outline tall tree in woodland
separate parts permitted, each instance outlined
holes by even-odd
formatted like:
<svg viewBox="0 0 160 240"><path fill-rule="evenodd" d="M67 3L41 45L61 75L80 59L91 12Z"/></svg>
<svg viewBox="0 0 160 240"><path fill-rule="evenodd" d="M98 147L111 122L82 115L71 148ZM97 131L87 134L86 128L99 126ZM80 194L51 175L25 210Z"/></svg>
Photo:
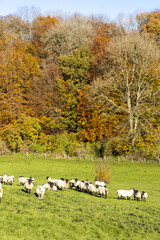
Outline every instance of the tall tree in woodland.
<svg viewBox="0 0 160 240"><path fill-rule="evenodd" d="M42 58L45 58L46 56L46 50L45 50L43 45L43 41L45 37L45 33L57 23L58 23L58 21L55 17L47 16L48 17L41 16L37 16L39 17L35 18L32 24L33 30L33 38L32 40L35 47L39 56Z"/></svg>
<svg viewBox="0 0 160 240"><path fill-rule="evenodd" d="M101 102L105 102L107 106L112 106L117 111L121 112L124 117L124 125L121 129L125 128L125 137L128 135L131 141L133 147L134 147L137 139L141 137L145 136L151 132L157 134L157 126L154 121L154 117L157 113L157 110L155 106L155 99L158 94L160 85L159 84L159 66L160 52L157 46L149 39L145 36L137 32L130 32L122 36L112 39L108 53L110 57L110 70L106 74L105 79L95 80L92 86L92 96L96 97Z"/></svg>
<svg viewBox="0 0 160 240"><path fill-rule="evenodd" d="M91 50L93 55L92 70L92 77L94 78L99 76L103 76L104 72L105 72L105 68L107 60L106 53L107 46L110 40L109 27L110 29L109 24L97 20L97 21L92 22L95 33L95 35L91 44Z"/></svg>
<svg viewBox="0 0 160 240"><path fill-rule="evenodd" d="M157 10L150 13L142 13L136 16L136 17L138 23L138 27L141 32L146 33L152 38L156 40L155 41L159 44L160 47L160 10Z"/></svg>
<svg viewBox="0 0 160 240"><path fill-rule="evenodd" d="M17 39L21 39L21 40L26 42L31 41L32 35L32 27L30 22L28 21L26 21L19 17L18 16L10 15L11 16L7 16L7 20L8 24L7 29L9 32L14 34L16 40Z"/></svg>
<svg viewBox="0 0 160 240"><path fill-rule="evenodd" d="M58 56L63 55L69 55L75 50L81 50L83 46L88 46L94 34L93 27L89 19L85 17L81 17L76 15L76 16L70 18L60 22L54 26L53 26L47 30L43 38L43 43L47 52L49 57L53 59Z"/></svg>
<svg viewBox="0 0 160 240"><path fill-rule="evenodd" d="M16 42L18 43L13 43L6 48L0 45L1 52L0 50L0 110L1 108L0 117L0 122L4 125L11 122L19 116L24 110L29 111L28 100L27 94L28 90L31 86L31 83L34 78L39 75L40 71L39 66L37 59L33 56L28 51L27 45L20 41Z"/></svg>
<svg viewBox="0 0 160 240"><path fill-rule="evenodd" d="M62 102L60 94L58 90L58 82L59 76L58 67L54 64L47 65L45 62L41 64L43 68L41 75L33 79L32 83L32 87L29 90L29 98L32 110L32 115L41 118L47 119L55 123L54 126L61 116L61 108Z"/></svg>
<svg viewBox="0 0 160 240"><path fill-rule="evenodd" d="M90 85L86 85L83 89L84 90L79 90L77 109L78 110L77 117L77 124L78 128L77 129L78 133L78 137L80 140L85 142L88 141L92 142L100 140L107 136L108 132L109 132L106 123L106 114L104 110L104 106L98 105L97 106L96 102L91 103L88 99L88 92L90 88Z"/></svg>
<svg viewBox="0 0 160 240"><path fill-rule="evenodd" d="M59 69L61 76L61 80L59 80L59 90L62 98L63 104L63 120L64 124L68 131L76 131L77 127L77 112L78 94L79 96L78 90L82 90L85 85L90 82L90 75L91 67L92 55L89 48L82 48L84 49L74 51L71 55L67 56L61 55L58 59Z"/></svg>

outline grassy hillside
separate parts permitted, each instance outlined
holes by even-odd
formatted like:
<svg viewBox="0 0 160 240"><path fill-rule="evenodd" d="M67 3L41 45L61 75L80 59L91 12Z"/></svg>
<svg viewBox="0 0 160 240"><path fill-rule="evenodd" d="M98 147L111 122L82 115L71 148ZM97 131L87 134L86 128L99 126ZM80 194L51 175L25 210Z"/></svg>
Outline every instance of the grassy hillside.
<svg viewBox="0 0 160 240"><path fill-rule="evenodd" d="M104 240L121 239L132 239L136 240L143 239L147 240L160 239L160 165L151 163L110 163L110 167L112 175L111 182L108 186L109 192L108 199L92 196L88 194L72 190L53 192L46 191L44 199L40 200L35 195L36 185L46 183L46 176L50 176L54 178L78 178L82 180L90 179L92 182L95 177L95 163L82 161L60 160L37 158L26 158L23 156L0 156L0 174L15 175L15 181L13 185L3 185L4 194L0 208L1 221L0 222L0 233L1 239L14 240L45 239L50 240L80 240L93 240L100 239ZM141 191L145 190L149 196L146 202L139 202L132 200L117 200L116 190L121 188L128 189L133 187ZM34 188L30 195L23 191L23 186L19 185L18 179L20 175L29 176L33 176L35 180Z"/></svg>

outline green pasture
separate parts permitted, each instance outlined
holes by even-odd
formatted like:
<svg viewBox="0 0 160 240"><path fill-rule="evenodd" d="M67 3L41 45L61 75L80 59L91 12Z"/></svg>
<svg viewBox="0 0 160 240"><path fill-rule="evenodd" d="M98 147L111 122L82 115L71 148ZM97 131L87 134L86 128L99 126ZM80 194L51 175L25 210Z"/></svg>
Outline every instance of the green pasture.
<svg viewBox="0 0 160 240"><path fill-rule="evenodd" d="M112 176L111 182L108 186L109 192L108 199L101 198L73 190L53 192L46 191L45 195L43 199L38 199L35 195L36 185L46 183L46 175L55 178L77 178L81 180L89 179L93 181L95 177L95 162L58 159L52 159L39 157L33 157L27 158L22 155L13 156L5 155L0 157L0 174L15 175L15 181L13 185L3 185L4 194L0 206L0 239L5 240L44 240L95 240L99 239L106 240L122 239L137 240L142 239L147 240L160 239L160 166L155 163L135 163L110 161L109 165ZM129 189L134 187L140 191L145 191L149 194L146 202L130 200L117 200L116 190L121 189ZM25 192L22 186L19 185L18 179L20 175L28 177L31 176L35 178L35 185L30 195Z"/></svg>

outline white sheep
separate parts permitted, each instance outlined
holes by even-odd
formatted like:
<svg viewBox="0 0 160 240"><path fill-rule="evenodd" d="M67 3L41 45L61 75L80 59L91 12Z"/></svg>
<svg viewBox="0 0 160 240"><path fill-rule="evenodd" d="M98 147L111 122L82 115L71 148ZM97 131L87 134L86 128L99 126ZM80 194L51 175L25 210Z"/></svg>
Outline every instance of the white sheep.
<svg viewBox="0 0 160 240"><path fill-rule="evenodd" d="M1 203L1 199L3 195L3 190L1 182L0 183L0 201Z"/></svg>
<svg viewBox="0 0 160 240"><path fill-rule="evenodd" d="M8 181L7 174L4 174L3 177L3 183L6 184L7 184Z"/></svg>
<svg viewBox="0 0 160 240"><path fill-rule="evenodd" d="M99 186L97 190L98 194L100 194L101 198L103 195L106 199L107 198L108 192L108 188L105 186Z"/></svg>
<svg viewBox="0 0 160 240"><path fill-rule="evenodd" d="M141 196L141 200L147 201L146 200L148 196L148 194L146 192L142 191Z"/></svg>
<svg viewBox="0 0 160 240"><path fill-rule="evenodd" d="M84 191L82 192L87 192L88 190L89 183L85 181L86 182L83 181L81 182L80 182L78 186L79 186L79 190Z"/></svg>
<svg viewBox="0 0 160 240"><path fill-rule="evenodd" d="M30 194L33 187L33 180L34 179L30 178L25 182L24 187L26 190L26 192Z"/></svg>
<svg viewBox="0 0 160 240"><path fill-rule="evenodd" d="M52 183L56 184L57 180L58 179L52 179L48 176L45 178L49 181L47 182L52 182Z"/></svg>
<svg viewBox="0 0 160 240"><path fill-rule="evenodd" d="M94 195L98 193L98 185L89 184L88 190L90 194Z"/></svg>
<svg viewBox="0 0 160 240"><path fill-rule="evenodd" d="M36 195L37 193L38 198L42 199L44 195L45 191L45 186L43 185L38 185L36 191Z"/></svg>
<svg viewBox="0 0 160 240"><path fill-rule="evenodd" d="M78 190L79 188L79 184L82 182L77 180L79 179L75 179L74 187Z"/></svg>
<svg viewBox="0 0 160 240"><path fill-rule="evenodd" d="M73 179L72 178L69 182L69 188L72 189L75 185L75 180Z"/></svg>
<svg viewBox="0 0 160 240"><path fill-rule="evenodd" d="M126 198L127 196L128 201L130 199L134 192L134 189L129 189L131 190L117 190L117 192L116 192L118 195L118 199L122 198Z"/></svg>
<svg viewBox="0 0 160 240"><path fill-rule="evenodd" d="M15 177L14 179L14 176L7 176L7 183L12 185L14 181Z"/></svg>
<svg viewBox="0 0 160 240"><path fill-rule="evenodd" d="M61 190L66 190L68 187L69 183L69 179L66 179L64 180L61 179L57 181L56 184L57 188Z"/></svg>
<svg viewBox="0 0 160 240"><path fill-rule="evenodd" d="M100 182L102 181L95 181L95 185L102 186L102 187L106 185L106 181Z"/></svg>
<svg viewBox="0 0 160 240"><path fill-rule="evenodd" d="M26 180L31 180L33 184L34 182L35 184L35 179L34 178L30 176L31 177L27 177Z"/></svg>
<svg viewBox="0 0 160 240"><path fill-rule="evenodd" d="M20 184L20 185L24 185L28 178L21 176L20 176L18 180Z"/></svg>
<svg viewBox="0 0 160 240"><path fill-rule="evenodd" d="M138 199L137 200L137 201L140 200L141 196L141 194L138 190L134 190L134 200Z"/></svg>
<svg viewBox="0 0 160 240"><path fill-rule="evenodd" d="M53 191L57 191L58 190L56 185L52 182L49 182L48 185L48 190Z"/></svg>

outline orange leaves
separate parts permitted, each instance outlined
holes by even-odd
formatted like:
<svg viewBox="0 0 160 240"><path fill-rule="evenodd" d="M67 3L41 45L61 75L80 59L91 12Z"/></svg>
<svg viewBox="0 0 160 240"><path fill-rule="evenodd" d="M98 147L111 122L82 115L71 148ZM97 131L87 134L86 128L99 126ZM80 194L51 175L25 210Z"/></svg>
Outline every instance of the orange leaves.
<svg viewBox="0 0 160 240"><path fill-rule="evenodd" d="M49 16L45 17L44 16L40 16L35 19L34 18L33 25L33 43L39 55L39 56L43 57L46 56L46 51L45 51L43 46L42 45L42 38L43 38L46 31L58 22L58 20L54 17Z"/></svg>
<svg viewBox="0 0 160 240"><path fill-rule="evenodd" d="M140 30L145 33L150 34L148 35L157 41L160 45L160 10L157 10L150 13L142 13L136 16Z"/></svg>
<svg viewBox="0 0 160 240"><path fill-rule="evenodd" d="M36 58L26 51L27 46L20 42L18 43L12 43L12 45L4 51L0 51L0 85L1 99L0 104L1 110L1 114L5 116L2 121L3 123L12 121L14 119L23 111L27 102L27 95L28 89L31 85L31 81L40 73L39 65Z"/></svg>
<svg viewBox="0 0 160 240"><path fill-rule="evenodd" d="M96 23L95 22L94 27L96 30L96 35L92 43L91 47L92 53L94 56L92 64L93 64L93 77L100 76L98 75L102 74L102 69L105 61L106 55L106 51L107 45L110 40L109 32L109 28L108 24L107 24L100 22L101 23Z"/></svg>
<svg viewBox="0 0 160 240"><path fill-rule="evenodd" d="M77 108L79 113L77 118L79 133L79 139L83 141L89 141L93 142L102 139L107 133L107 128L105 122L105 115L103 112L103 106L99 106L95 104L97 103L92 104L88 101L87 96L89 85L86 85L86 86L83 91L79 92L79 102Z"/></svg>

